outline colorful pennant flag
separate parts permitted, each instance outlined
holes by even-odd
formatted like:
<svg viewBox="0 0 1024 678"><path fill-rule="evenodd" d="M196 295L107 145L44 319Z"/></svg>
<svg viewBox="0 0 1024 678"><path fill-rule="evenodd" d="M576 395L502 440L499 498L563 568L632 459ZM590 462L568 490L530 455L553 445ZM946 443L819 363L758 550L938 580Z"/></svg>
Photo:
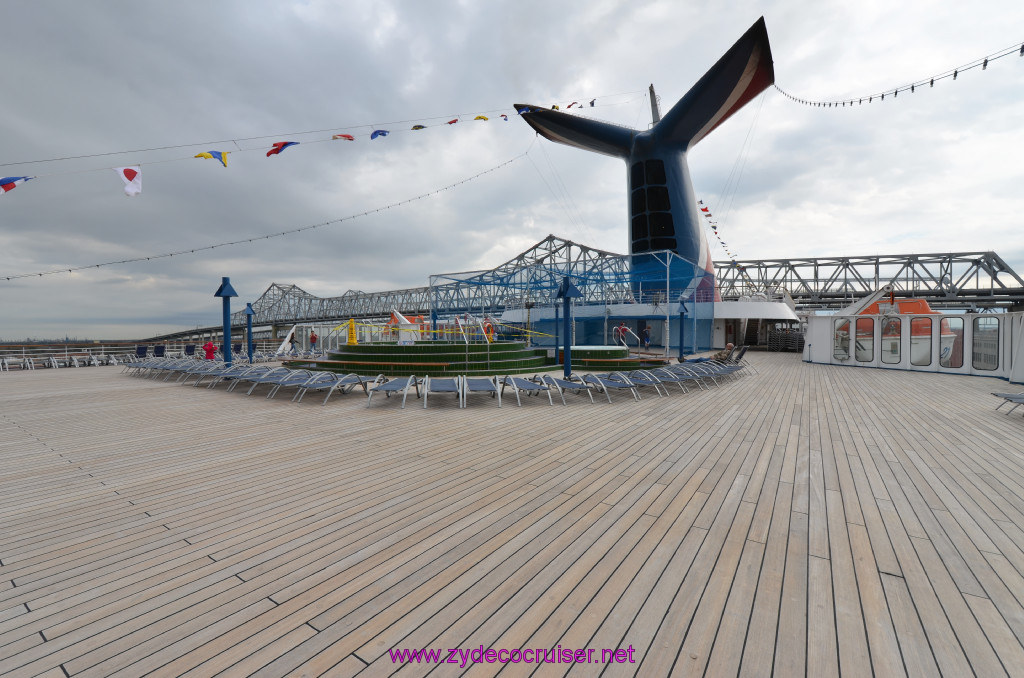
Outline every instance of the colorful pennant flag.
<svg viewBox="0 0 1024 678"><path fill-rule="evenodd" d="M127 197L132 197L136 196L142 192L141 179L141 166L131 166L129 167L119 167L114 169L124 182L124 191Z"/></svg>
<svg viewBox="0 0 1024 678"><path fill-rule="evenodd" d="M489 118L483 115L479 115L475 117L474 120L480 120L487 121L490 119Z"/></svg>
<svg viewBox="0 0 1024 678"><path fill-rule="evenodd" d="M278 155L284 150L291 146L298 145L299 142L293 142L289 141L287 142L276 142L272 144L272 148L265 154L268 158L272 155Z"/></svg>
<svg viewBox="0 0 1024 678"><path fill-rule="evenodd" d="M340 139L345 140L354 141L354 137L349 134L336 134L332 136L332 140L338 140Z"/></svg>
<svg viewBox="0 0 1024 678"><path fill-rule="evenodd" d="M389 130L374 130L370 136L371 140L372 140L378 137L383 137L389 134Z"/></svg>
<svg viewBox="0 0 1024 678"><path fill-rule="evenodd" d="M499 116L507 122L508 121L508 117L506 114L502 114Z"/></svg>
<svg viewBox="0 0 1024 678"><path fill-rule="evenodd" d="M556 104L552 106L553 111L554 110L560 110L558 105Z"/></svg>
<svg viewBox="0 0 1024 678"><path fill-rule="evenodd" d="M231 152L212 151L207 152L202 152L194 156L196 158L214 159L220 161L224 167L227 167L227 160L226 156Z"/></svg>
<svg viewBox="0 0 1024 678"><path fill-rule="evenodd" d="M410 129L415 130L421 130L427 128L423 125L419 124L415 125Z"/></svg>
<svg viewBox="0 0 1024 678"><path fill-rule="evenodd" d="M592 99L591 101L590 99L589 105L590 107L594 107L595 105L596 99Z"/></svg>
<svg viewBox="0 0 1024 678"><path fill-rule="evenodd" d="M571 103L566 107L568 109L572 107L573 106L578 104L579 103L575 101Z"/></svg>
<svg viewBox="0 0 1024 678"><path fill-rule="evenodd" d="M449 121L446 123L450 125L455 124L458 122L458 118L457 118Z"/></svg>
<svg viewBox="0 0 1024 678"><path fill-rule="evenodd" d="M31 177L23 176L21 177L8 177L0 178L0 190L2 190L1 194L5 194L9 192L19 185L35 177Z"/></svg>

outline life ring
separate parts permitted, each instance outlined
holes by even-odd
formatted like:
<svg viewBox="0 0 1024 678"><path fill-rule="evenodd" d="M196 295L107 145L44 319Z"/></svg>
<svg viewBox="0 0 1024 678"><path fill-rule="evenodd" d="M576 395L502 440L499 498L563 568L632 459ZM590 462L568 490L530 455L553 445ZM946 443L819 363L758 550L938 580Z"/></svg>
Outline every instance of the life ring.
<svg viewBox="0 0 1024 678"><path fill-rule="evenodd" d="M489 341L493 341L494 333L494 328L493 324L489 321L485 321L483 324L483 330Z"/></svg>

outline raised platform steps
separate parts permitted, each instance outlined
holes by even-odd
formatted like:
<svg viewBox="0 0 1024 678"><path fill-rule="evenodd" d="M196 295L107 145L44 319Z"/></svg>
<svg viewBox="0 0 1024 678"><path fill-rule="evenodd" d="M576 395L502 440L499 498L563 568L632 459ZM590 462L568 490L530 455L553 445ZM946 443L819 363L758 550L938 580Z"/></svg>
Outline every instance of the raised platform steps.
<svg viewBox="0 0 1024 678"><path fill-rule="evenodd" d="M442 342L424 342L408 345L389 343L372 343L347 346L319 360L302 359L285 362L292 367L328 370L346 373L381 374L388 376L406 376L410 374L421 376L530 374L555 368L561 362L561 351L557 363L552 349L527 347L524 342L496 342L489 344ZM599 370L608 371L638 369L663 365L666 361L660 358L630 356L627 349L620 347L573 347L573 369L584 371Z"/></svg>

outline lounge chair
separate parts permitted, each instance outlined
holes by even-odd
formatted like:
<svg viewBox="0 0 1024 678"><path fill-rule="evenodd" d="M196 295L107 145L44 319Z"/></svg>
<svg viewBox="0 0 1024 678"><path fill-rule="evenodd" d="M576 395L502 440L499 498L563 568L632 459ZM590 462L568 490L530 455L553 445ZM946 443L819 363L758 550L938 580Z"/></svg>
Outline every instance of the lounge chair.
<svg viewBox="0 0 1024 678"><path fill-rule="evenodd" d="M366 393L368 385L375 385L384 381L383 375L375 378L365 377L354 374L348 374L344 375L331 372L317 372L314 377L299 387L292 401L300 402L307 391L328 391L321 405L326 404L331 395L336 391L346 393L352 390L357 386L361 386Z"/></svg>
<svg viewBox="0 0 1024 678"><path fill-rule="evenodd" d="M207 384L207 388L212 388L222 381L228 379L234 380L244 375L253 368L248 365L233 365L229 366L225 363L220 363L219 367L210 371L201 373L199 377L192 385L197 388L207 377L211 377L210 383Z"/></svg>
<svg viewBox="0 0 1024 678"><path fill-rule="evenodd" d="M593 389L589 384L578 381L573 381L561 379L545 374L546 375L535 376L533 380L546 384L556 390L562 399L563 405L567 404L564 396L565 392L571 392L581 396L585 392L593 404Z"/></svg>
<svg viewBox="0 0 1024 678"><path fill-rule="evenodd" d="M419 380L414 376L411 375L407 377L401 377L381 383L374 387L368 389L368 396L367 407L369 407L374 393L383 392L386 397L390 397L392 393L397 394L402 392L402 408L404 408L409 389L414 387L417 397L420 397L419 386Z"/></svg>
<svg viewBox="0 0 1024 678"><path fill-rule="evenodd" d="M458 407L463 407L462 377L458 376L454 377L434 377L426 376L423 382L423 407L427 409L428 401L428 397L430 393L452 393L456 395Z"/></svg>
<svg viewBox="0 0 1024 678"><path fill-rule="evenodd" d="M1013 403L1013 406L1006 413L1007 415L1017 408L1024 404L1024 393L993 393L996 397L1000 397L1004 400L996 407L997 410L1006 404Z"/></svg>
<svg viewBox="0 0 1024 678"><path fill-rule="evenodd" d="M629 390L633 396L635 401L639 401L641 398L634 384L624 377L618 378L608 374L596 375L598 374L584 374L582 380L586 383L592 384L597 388L598 392L603 392L611 403L610 390Z"/></svg>
<svg viewBox="0 0 1024 678"><path fill-rule="evenodd" d="M660 397L668 395L668 390L661 382L659 378L651 371L645 370L635 370L624 375L627 379L639 388L646 387L653 387ZM617 372L612 375L621 375L622 373Z"/></svg>
<svg viewBox="0 0 1024 678"><path fill-rule="evenodd" d="M227 390L232 391L243 381L251 384L245 395L251 395L260 384L271 384L271 391L276 392L274 388L286 383L291 379L301 378L303 382L308 380L312 375L307 370L295 370L285 367L273 367L262 365L246 371L231 384ZM270 397L270 391L267 396Z"/></svg>
<svg viewBox="0 0 1024 678"><path fill-rule="evenodd" d="M535 382L521 377L511 376L507 376L502 379L501 395L503 395L506 387L510 387L514 390L517 400L517 404L521 407L520 393L523 392L530 396L545 392L549 400L549 405L553 405L553 401L551 395L551 389L547 384Z"/></svg>
<svg viewBox="0 0 1024 678"><path fill-rule="evenodd" d="M657 368L650 371L664 385L672 383L677 384L684 393L689 393L687 383L696 383L699 389L703 388L700 378L695 375L676 372L666 368Z"/></svg>
<svg viewBox="0 0 1024 678"><path fill-rule="evenodd" d="M498 384L497 377L463 377L463 408L467 405L468 398L466 397L471 393L488 393L493 397L497 398L498 407L501 407L501 393L497 385Z"/></svg>

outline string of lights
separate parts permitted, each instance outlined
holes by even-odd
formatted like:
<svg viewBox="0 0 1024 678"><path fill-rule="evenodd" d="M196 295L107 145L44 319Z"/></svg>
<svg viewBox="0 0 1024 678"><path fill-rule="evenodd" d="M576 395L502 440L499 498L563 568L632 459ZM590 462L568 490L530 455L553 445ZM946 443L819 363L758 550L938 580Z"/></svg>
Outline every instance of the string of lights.
<svg viewBox="0 0 1024 678"><path fill-rule="evenodd" d="M976 69L986 70L992 62L1012 54L1024 57L1024 42L998 51L956 68L894 88L862 96L827 100L811 100L798 97L784 90L776 84L775 89L789 99L797 103L814 107L836 108L849 107L883 101L887 98L894 99L902 92L908 92L913 93L924 87L932 88L938 82L948 79L957 80L959 76L968 71Z"/></svg>
<svg viewBox="0 0 1024 678"><path fill-rule="evenodd" d="M94 264L60 268L40 272L5 275L0 274L0 278L7 281L29 278L33 278L137 262L155 260L198 253L215 249L272 239L321 228L353 220L400 206L418 201L462 185L507 166L527 156L536 142L536 137L526 151L497 165L443 187L377 208L346 216L274 233L234 240L158 254L130 258Z"/></svg>

